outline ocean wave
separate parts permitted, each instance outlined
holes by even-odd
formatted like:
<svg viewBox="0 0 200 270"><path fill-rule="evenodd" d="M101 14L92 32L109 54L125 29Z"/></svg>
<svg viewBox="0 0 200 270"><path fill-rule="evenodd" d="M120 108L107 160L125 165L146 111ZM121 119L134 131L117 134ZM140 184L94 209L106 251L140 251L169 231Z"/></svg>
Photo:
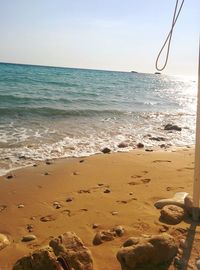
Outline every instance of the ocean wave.
<svg viewBox="0 0 200 270"><path fill-rule="evenodd" d="M70 109L51 107L35 107L21 106L16 107L0 107L0 119L12 117L26 117L24 118L37 116L46 117L99 117L103 116L116 117L125 116L140 117L144 119L147 118L166 116L195 116L195 114L193 113L182 111L171 112L167 111L165 112L143 111L128 110L104 109Z"/></svg>
<svg viewBox="0 0 200 270"><path fill-rule="evenodd" d="M16 95L0 94L0 106L1 104L5 105L5 103L9 104L11 107L13 103L16 105L24 104L28 104L33 105L38 103L38 102L42 103L46 103L61 102L66 104L67 103L71 103L72 101L71 99L63 98L50 97L43 95L39 96L39 95L36 97L32 95L33 96L21 95Z"/></svg>
<svg viewBox="0 0 200 270"><path fill-rule="evenodd" d="M27 107L19 106L21 107L7 108L9 107L0 108L0 117L9 116L20 115L29 116L33 115L38 116L36 115L43 116L51 117L54 116L86 116L90 117L109 114L110 115L124 115L128 112L124 111L116 110L99 110L87 109L83 110L83 109L78 110L72 109L63 109L48 107Z"/></svg>

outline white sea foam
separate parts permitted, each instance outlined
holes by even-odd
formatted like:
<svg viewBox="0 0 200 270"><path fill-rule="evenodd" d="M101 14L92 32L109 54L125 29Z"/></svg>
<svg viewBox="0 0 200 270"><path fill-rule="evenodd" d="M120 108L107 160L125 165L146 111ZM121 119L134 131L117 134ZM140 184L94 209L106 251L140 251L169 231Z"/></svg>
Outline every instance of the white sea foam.
<svg viewBox="0 0 200 270"><path fill-rule="evenodd" d="M7 136L8 141L13 142L14 137L17 138L15 143L11 143L10 147L2 148L0 154L1 166L0 173L3 174L12 169L33 164L33 162L38 160L53 159L67 157L79 157L92 155L100 152L104 147L108 147L113 151L128 151L133 150L138 142L144 143L146 147L151 147L155 148L162 144L177 146L181 146L192 145L194 142L194 127L193 125L194 120L192 115L186 116L182 114L176 115L160 114L144 114L132 119L128 119L121 121L111 118L107 118L106 121L100 121L97 123L95 118L88 124L86 130L84 125L76 127L72 124L70 136L66 134L59 124L57 131L46 128L42 130L33 131L33 129L19 129L9 136ZM171 122L180 123L182 128L181 132L164 130L164 125ZM123 149L122 149L117 146L122 142L126 142L129 146ZM161 141L151 140L152 137L156 137L165 138ZM184 119L184 127L182 124L181 118Z"/></svg>

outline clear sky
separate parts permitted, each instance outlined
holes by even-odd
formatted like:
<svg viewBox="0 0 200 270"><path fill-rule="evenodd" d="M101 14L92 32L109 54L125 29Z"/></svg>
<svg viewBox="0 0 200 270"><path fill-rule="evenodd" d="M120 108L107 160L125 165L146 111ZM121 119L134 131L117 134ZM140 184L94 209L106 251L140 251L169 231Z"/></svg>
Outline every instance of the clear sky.
<svg viewBox="0 0 200 270"><path fill-rule="evenodd" d="M175 4L175 0L0 0L0 62L9 62L74 67L127 71L134 70L144 72L154 72L155 59L160 48L170 27ZM200 0L186 0L177 24L172 41L171 52L168 65L165 73L172 74L193 75L197 75L198 51L200 20Z"/></svg>

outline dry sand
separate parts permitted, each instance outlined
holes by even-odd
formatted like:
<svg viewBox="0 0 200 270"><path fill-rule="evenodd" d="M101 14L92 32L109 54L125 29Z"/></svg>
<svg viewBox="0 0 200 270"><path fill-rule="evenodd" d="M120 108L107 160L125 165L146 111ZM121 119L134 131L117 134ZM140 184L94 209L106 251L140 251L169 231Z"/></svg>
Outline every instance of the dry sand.
<svg viewBox="0 0 200 270"><path fill-rule="evenodd" d="M67 231L73 231L80 237L93 254L96 270L121 270L120 266L116 258L116 253L123 242L130 236L139 236L143 234L159 234L163 228L163 223L159 221L160 212L154 207L154 203L159 199L172 197L177 192L184 191L192 193L194 158L193 149L183 149L169 152L146 152L140 149L129 153L122 153L104 154L83 158L55 160L52 164L38 163L36 167L28 167L13 172L14 178L0 177L0 205L6 205L5 209L0 212L0 233L7 234L13 244L0 251L0 270L10 270L15 262L21 257L38 248L47 244L52 236L56 236ZM95 232L101 229L111 229L116 225L123 225L126 231L123 236L97 246L92 245ZM189 228L187 237L192 237L194 230L189 223L185 221L175 226L168 225L168 232L177 237L183 237L181 228ZM197 226L188 269L193 269L192 266L198 256L199 231ZM33 225L33 234L37 236L36 240L26 243L21 241L22 237L28 234L27 224ZM43 222L39 219L48 215L51 221ZM52 203L59 202L62 208L56 209ZM67 197L73 197L72 202L66 202ZM99 228L93 229L93 223L99 224ZM23 204L25 208L18 208L18 204ZM110 193L104 193L106 188L110 189ZM190 246L186 251L190 253ZM113 215L114 210L117 214Z"/></svg>

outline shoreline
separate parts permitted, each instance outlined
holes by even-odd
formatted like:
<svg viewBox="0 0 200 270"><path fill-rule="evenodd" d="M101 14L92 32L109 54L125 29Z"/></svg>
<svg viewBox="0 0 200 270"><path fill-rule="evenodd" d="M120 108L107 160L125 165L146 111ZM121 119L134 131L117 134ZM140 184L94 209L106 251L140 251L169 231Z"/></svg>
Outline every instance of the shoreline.
<svg viewBox="0 0 200 270"><path fill-rule="evenodd" d="M2 173L0 169L0 177L5 177L5 176L13 173L14 171L23 169L34 166L38 164L44 163L48 161L53 162L61 160L75 159L92 157L93 156L100 155L104 154L100 151L95 153L82 156L72 156L64 157L66 156L61 157L44 159L45 160L39 160L29 159L25 157L25 160L29 160L27 161L31 163L30 164L26 164L8 169L2 169ZM119 150L115 151L111 150L112 151L108 154L123 153L131 153L135 151L157 152L170 152L177 151L185 149L194 149L194 145L188 145L184 147L182 146L167 146L166 148L162 148L158 146L151 147L153 146L148 147L138 148L137 147L130 149L122 148Z"/></svg>
<svg viewBox="0 0 200 270"><path fill-rule="evenodd" d="M172 151L159 151L147 152L143 150L135 150L131 152L95 155L82 158L71 158L59 159L49 163L41 162L35 167L28 167L13 171L13 178L0 177L0 205L5 207L0 213L1 218L0 233L7 235L12 244L0 251L0 269L5 270L10 270L15 262L23 256L48 244L50 239L68 231L74 231L92 252L95 263L95 270L120 270L120 265L116 258L116 254L123 242L130 236L138 236L144 234L159 234L164 224L159 221L160 211L154 207L154 203L159 199L172 197L177 192L186 191L191 194L192 190L194 159L194 149L186 148ZM95 247L92 242L96 232L100 230L110 229L118 225L124 226L125 234L112 241L107 242ZM30 223L33 229L31 233L37 236L36 240L25 243L21 241L23 236L28 234L27 227ZM182 221L179 225L167 225L170 233L176 236L177 228L187 229L190 225ZM42 223L42 218L48 216L50 220ZM195 250L191 257L192 264L196 255ZM55 202L60 203L60 208L56 209ZM98 224L98 228L93 228L93 224ZM68 197L73 200L67 201ZM106 188L110 192L105 192Z"/></svg>

